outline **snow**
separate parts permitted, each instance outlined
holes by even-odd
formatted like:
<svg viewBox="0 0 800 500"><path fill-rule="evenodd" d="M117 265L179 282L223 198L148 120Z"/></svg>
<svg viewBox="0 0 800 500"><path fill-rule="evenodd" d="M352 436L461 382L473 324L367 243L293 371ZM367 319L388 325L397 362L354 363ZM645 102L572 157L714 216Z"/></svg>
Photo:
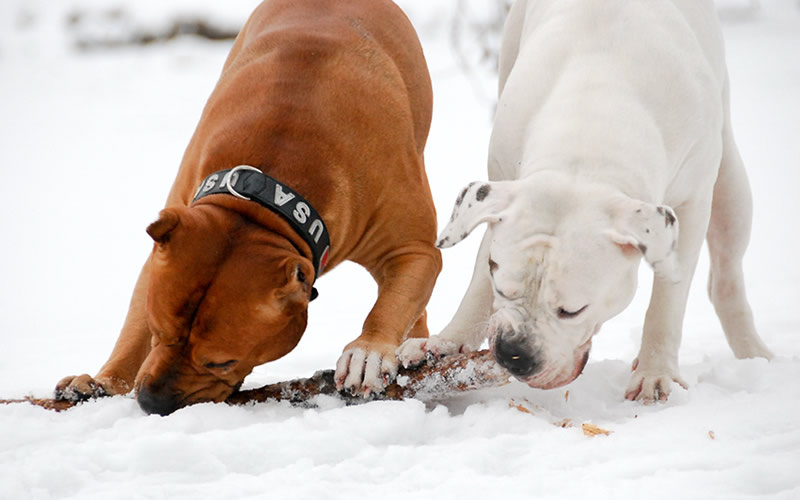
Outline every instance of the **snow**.
<svg viewBox="0 0 800 500"><path fill-rule="evenodd" d="M794 0L720 1L732 83L734 129L751 178L755 201L754 231L745 269L757 325L776 360L734 360L704 291L708 257L701 258L687 310L680 365L690 390L675 388L668 403L645 407L622 399L649 295L650 279L644 266L635 303L601 330L584 374L566 388L542 392L517 383L426 404L416 400L346 407L333 398L321 397L315 410L274 403L240 407L206 404L183 409L166 418L144 415L132 399L117 397L85 404L60 414L25 405L0 406L0 499L35 498L353 498L359 496L440 498L523 497L548 498L800 498L800 341L800 265L800 239L795 215L800 212L800 9ZM48 396L61 376L98 370L115 342L139 268L151 246L144 229L161 208L183 151L230 46L186 37L143 47L79 52L65 21L70 13L123 6L128 24L152 26L188 12L210 13L229 23L241 23L256 2L132 2L7 0L0 5L0 211L2 279L0 290L0 397ZM441 0L431 5L402 1L420 31L434 82L436 111L425 160L441 224L462 185L484 177L491 108L490 84L470 82L452 59L445 30L454 2ZM342 265L319 282L320 299L311 305L309 328L297 349L283 359L258 368L247 381L248 388L332 368L343 346L357 335L376 292L370 277L355 265ZM478 236L443 252L445 266L428 309L432 332L442 328L454 311L470 277ZM580 427L587 421L612 432L607 436L586 437Z"/></svg>

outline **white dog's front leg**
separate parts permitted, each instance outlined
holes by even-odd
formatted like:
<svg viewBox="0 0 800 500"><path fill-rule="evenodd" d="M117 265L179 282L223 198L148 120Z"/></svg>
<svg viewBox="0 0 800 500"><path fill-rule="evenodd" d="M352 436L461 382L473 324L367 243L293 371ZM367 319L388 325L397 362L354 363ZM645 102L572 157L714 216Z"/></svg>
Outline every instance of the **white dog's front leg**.
<svg viewBox="0 0 800 500"><path fill-rule="evenodd" d="M676 382L684 388L688 388L686 382L681 378L678 363L678 354L682 333L682 320L685 307L688 287L685 273L681 273L681 282L674 282L656 275L654 282L650 305L646 315L640 352L633 363L633 374L625 395L629 400L640 400L646 403L667 399L671 391L671 382Z"/></svg>
<svg viewBox="0 0 800 500"><path fill-rule="evenodd" d="M481 243L477 256L472 279L457 311L447 326L437 335L426 338L410 338L397 349L397 356L404 367L420 365L429 357L436 358L450 354L473 351L478 349L486 337L486 328L488 319L491 314L493 295L488 261L491 238L491 228L488 228Z"/></svg>
<svg viewBox="0 0 800 500"><path fill-rule="evenodd" d="M710 211L710 203L689 203L676 209L681 226L677 251L678 281L674 281L672 277L655 275L650 303L645 318L642 341L639 353L633 364L633 375L625 395L627 399L650 403L656 401L665 401L670 394L672 382L676 382L685 389L689 387L680 375L678 361L678 355L682 334L682 327L689 290L708 223Z"/></svg>

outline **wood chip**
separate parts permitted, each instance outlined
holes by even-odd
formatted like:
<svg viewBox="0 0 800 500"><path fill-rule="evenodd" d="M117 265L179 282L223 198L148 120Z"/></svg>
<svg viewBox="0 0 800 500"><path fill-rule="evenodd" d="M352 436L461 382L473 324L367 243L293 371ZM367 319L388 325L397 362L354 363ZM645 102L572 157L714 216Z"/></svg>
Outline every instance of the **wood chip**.
<svg viewBox="0 0 800 500"><path fill-rule="evenodd" d="M589 423L585 423L581 425L583 432L586 436L593 437L597 435L606 435L606 436L610 435L613 431L603 429L593 424Z"/></svg>
<svg viewBox="0 0 800 500"><path fill-rule="evenodd" d="M570 428L574 426L572 423L571 419L567 418L562 419L564 420L553 422L553 425L563 428Z"/></svg>
<svg viewBox="0 0 800 500"><path fill-rule="evenodd" d="M511 399L510 401L509 399L509 406L510 408L514 408L519 411L525 413L529 414L534 415L533 411L527 407L521 404L516 403L515 399Z"/></svg>

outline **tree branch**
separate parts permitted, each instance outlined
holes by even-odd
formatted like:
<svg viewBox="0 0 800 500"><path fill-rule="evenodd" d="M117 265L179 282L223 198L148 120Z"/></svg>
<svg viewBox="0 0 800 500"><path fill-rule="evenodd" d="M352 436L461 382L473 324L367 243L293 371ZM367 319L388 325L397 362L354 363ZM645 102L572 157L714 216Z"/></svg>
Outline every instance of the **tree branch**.
<svg viewBox="0 0 800 500"><path fill-rule="evenodd" d="M288 401L292 404L303 406L314 406L313 399L321 394L338 398L349 405L378 400L399 400L413 398L428 401L447 397L461 392L483 388L500 386L508 383L509 377L508 373L497 365L488 350L474 352L451 355L416 368L407 369L401 368L395 382L389 385L383 393L372 395L366 398L336 391L333 370L319 371L309 378L286 381L268 385L259 388L236 392L227 398L226 403L230 405L243 405L271 401ZM28 403L59 412L81 403L76 401L27 398L15 400L0 400L0 404Z"/></svg>

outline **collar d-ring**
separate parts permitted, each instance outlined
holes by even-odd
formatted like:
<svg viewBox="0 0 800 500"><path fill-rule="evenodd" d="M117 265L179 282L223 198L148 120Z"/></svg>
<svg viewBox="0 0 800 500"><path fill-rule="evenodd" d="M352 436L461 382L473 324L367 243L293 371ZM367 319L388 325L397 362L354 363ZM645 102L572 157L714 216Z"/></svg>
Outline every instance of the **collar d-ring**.
<svg viewBox="0 0 800 500"><path fill-rule="evenodd" d="M239 175L239 171L244 170L248 170L263 173L259 169L249 165L240 165L231 169L224 177L221 184L221 187L226 188L230 194L241 199L250 201L251 198L243 195L236 191L233 186L237 182Z"/></svg>

